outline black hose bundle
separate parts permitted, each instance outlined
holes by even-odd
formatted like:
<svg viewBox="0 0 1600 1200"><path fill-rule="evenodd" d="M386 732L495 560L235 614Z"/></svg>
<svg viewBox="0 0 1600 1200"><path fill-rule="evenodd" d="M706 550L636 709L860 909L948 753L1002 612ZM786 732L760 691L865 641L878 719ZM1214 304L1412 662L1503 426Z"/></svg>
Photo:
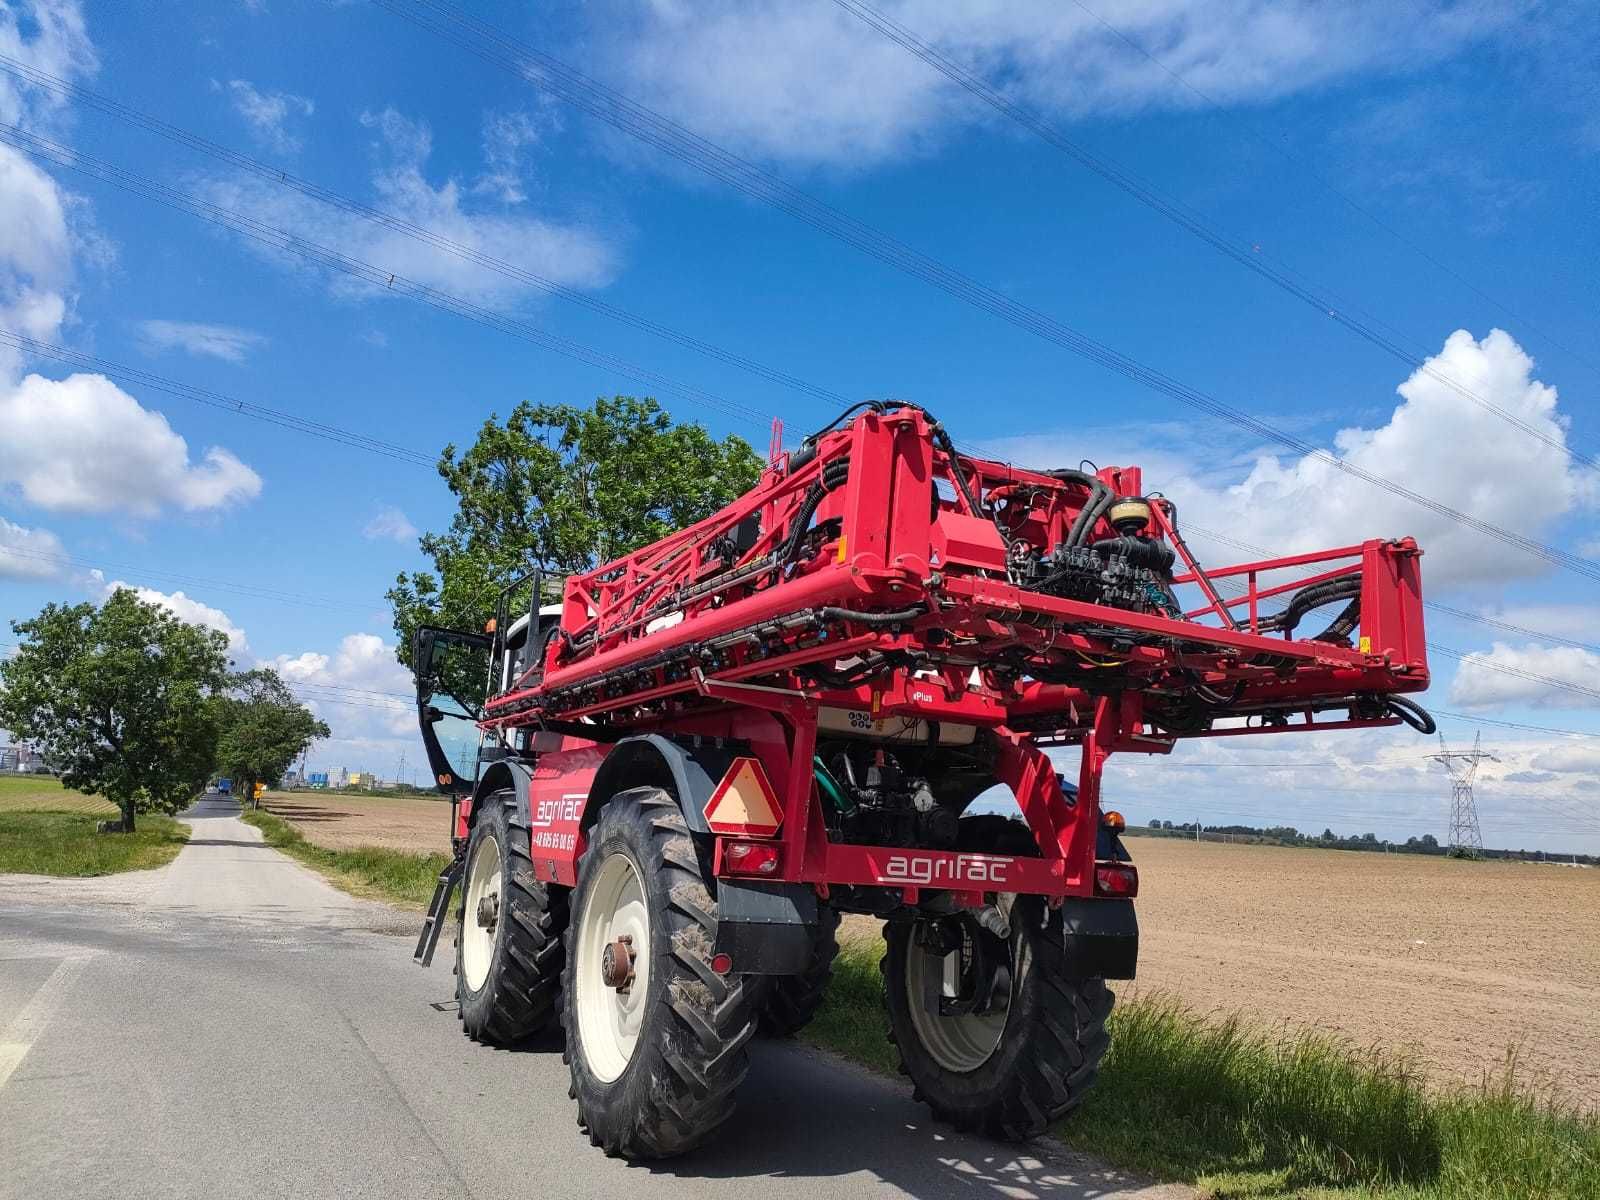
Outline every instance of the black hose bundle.
<svg viewBox="0 0 1600 1200"><path fill-rule="evenodd" d="M1090 495L1070 527L1064 544L1069 547L1081 545L1116 498L1110 487L1096 476L1077 469L1062 468L1050 470L1044 473L1062 482L1077 484L1089 489Z"/></svg>
<svg viewBox="0 0 1600 1200"><path fill-rule="evenodd" d="M1337 601L1354 599L1354 613L1347 607L1328 632L1334 631L1350 617L1349 626L1352 630L1359 619L1359 599L1362 581L1356 576L1341 576L1311 585L1295 593L1284 610L1262 619L1258 625L1262 632L1282 631L1291 634L1308 612Z"/></svg>

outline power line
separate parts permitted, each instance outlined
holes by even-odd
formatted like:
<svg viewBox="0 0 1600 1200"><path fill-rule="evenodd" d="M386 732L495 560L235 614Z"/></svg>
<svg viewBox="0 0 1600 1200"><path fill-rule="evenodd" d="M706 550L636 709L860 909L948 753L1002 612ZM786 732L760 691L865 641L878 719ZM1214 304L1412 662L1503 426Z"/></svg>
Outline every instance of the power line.
<svg viewBox="0 0 1600 1200"><path fill-rule="evenodd" d="M773 415L675 380L611 354L549 332L526 321L514 318L262 222L236 209L225 208L158 183L11 124L0 122L0 141L63 168L77 172L216 225L268 247L350 275L382 291L399 294L587 364L623 373L652 387L760 427L769 425Z"/></svg>
<svg viewBox="0 0 1600 1200"><path fill-rule="evenodd" d="M1430 710L1434 717L1465 723L1478 723L1525 731L1558 735L1564 737L1592 739L1600 739L1600 732L1570 730L1460 713L1443 710Z"/></svg>
<svg viewBox="0 0 1600 1200"><path fill-rule="evenodd" d="M1313 291L1261 255L1256 247L1240 244L1114 162L1096 154L1071 139L1033 110L1018 104L884 14L860 0L835 0L836 4L1037 137L1211 247L1398 360L1447 387L1539 441L1595 469L1600 463L1568 446L1562 437L1554 436L1500 406L1441 371L1376 328L1340 308L1327 294Z"/></svg>
<svg viewBox="0 0 1600 1200"><path fill-rule="evenodd" d="M830 403L849 403L850 397L763 364L560 283L392 213L370 206L202 137L114 99L0 53L0 68L34 84L254 175L520 283L760 377Z"/></svg>
<svg viewBox="0 0 1600 1200"><path fill-rule="evenodd" d="M1600 645L1530 628L1435 602L1425 602L1425 607L1455 618L1480 624L1506 632L1566 646L1595 654L1600 654Z"/></svg>
<svg viewBox="0 0 1600 1200"><path fill-rule="evenodd" d="M1454 659L1474 668L1487 670L1532 682L1550 688L1566 691L1595 700L1600 700L1600 690L1494 661L1480 656L1481 652L1465 652L1433 642L1427 642L1428 649Z"/></svg>
<svg viewBox="0 0 1600 1200"><path fill-rule="evenodd" d="M135 367L102 359L86 353L30 337L15 330L0 328L0 343L31 355L52 359L78 368L96 372L131 385L145 387L242 416L414 465L433 468L436 460L420 452L360 433L308 419L293 413L256 404L182 382Z"/></svg>
<svg viewBox="0 0 1600 1200"><path fill-rule="evenodd" d="M366 613L372 610L371 606L325 597L317 597L260 586L177 573L135 564L117 563L104 560L97 562L68 555L37 551L11 546L0 546L0 558L13 556L90 570L134 573L134 577L151 577L191 586L199 586L232 593L251 598L323 609L344 609Z"/></svg>
<svg viewBox="0 0 1600 1200"><path fill-rule="evenodd" d="M1477 296L1592 370L1600 368L1504 303L1486 292L1461 273L1386 222L1378 215L1338 187L1306 160L1288 147L1283 140L1257 135L1259 140L1298 165L1306 173L1350 209ZM1071 0L1075 5L1119 39L1215 110L1221 110L1221 103L1079 0Z"/></svg>
<svg viewBox="0 0 1600 1200"><path fill-rule="evenodd" d="M1163 373L981 283L849 215L550 56L525 45L444 0L373 0L377 5L497 67L542 88L558 98L752 198L768 204L862 252L1130 380L1262 438L1283 445L1493 539L1600 583L1600 563L1483 521L1358 466Z"/></svg>

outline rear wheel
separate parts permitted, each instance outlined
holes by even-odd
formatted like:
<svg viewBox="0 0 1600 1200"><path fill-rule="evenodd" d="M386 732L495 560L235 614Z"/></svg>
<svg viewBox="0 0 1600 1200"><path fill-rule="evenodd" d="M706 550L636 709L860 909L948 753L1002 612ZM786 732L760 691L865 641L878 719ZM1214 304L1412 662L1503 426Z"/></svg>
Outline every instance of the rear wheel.
<svg viewBox="0 0 1600 1200"><path fill-rule="evenodd" d="M603 808L580 862L569 930L563 1017L572 1096L577 1102L579 1123L608 1154L631 1159L655 1159L681 1154L703 1143L733 1114L736 1090L748 1067L748 1042L755 1032L754 993L739 975L718 975L711 966L718 911L676 801L660 788L636 788L615 795Z"/></svg>
<svg viewBox="0 0 1600 1200"><path fill-rule="evenodd" d="M1102 979L1076 979L1066 955L1062 918L1038 897L1002 894L985 914L965 912L935 920L892 922L885 926L886 950L883 967L891 1039L898 1048L902 1069L937 1116L960 1127L1016 1141L1035 1136L1083 1102L1109 1044L1106 1023L1114 998ZM962 849L1018 853L1013 822L977 818L963 831Z"/></svg>
<svg viewBox="0 0 1600 1200"><path fill-rule="evenodd" d="M809 1024L824 1000L838 948L837 937L840 915L831 905L818 904L818 923L809 960L801 972L794 975L769 977L759 1013L759 1032L770 1037L785 1037L793 1035Z"/></svg>
<svg viewBox="0 0 1600 1200"><path fill-rule="evenodd" d="M511 791L500 791L481 800L468 844L458 925L456 967L458 1011L465 1033L475 1040L503 1046L522 1041L548 1026L557 1014L564 953L563 936L567 919L567 889L548 887L536 879L529 856L528 832L514 823L515 797Z"/></svg>

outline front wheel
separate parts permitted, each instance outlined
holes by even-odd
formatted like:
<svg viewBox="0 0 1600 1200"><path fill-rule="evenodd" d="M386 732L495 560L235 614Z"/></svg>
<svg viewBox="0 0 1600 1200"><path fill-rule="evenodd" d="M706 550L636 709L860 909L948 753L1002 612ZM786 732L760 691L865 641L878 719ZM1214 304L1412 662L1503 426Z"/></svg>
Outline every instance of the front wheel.
<svg viewBox="0 0 1600 1200"><path fill-rule="evenodd" d="M474 1040L504 1047L527 1039L552 1023L558 1011L567 907L567 889L548 886L536 880L530 858L528 832L515 820L516 802L513 792L502 790L482 799L468 843L462 905L458 920L456 965L458 1013L465 1032Z"/></svg>
<svg viewBox="0 0 1600 1200"><path fill-rule="evenodd" d="M1075 979L1068 965L1061 917L1036 897L1002 897L985 922L965 913L936 920L890 923L884 928L887 947L883 967L891 1037L919 1098L928 1103L938 1117L962 1128L1012 1140L1032 1138L1082 1102L1109 1044L1106 1023L1114 998L1101 979Z"/></svg>
<svg viewBox="0 0 1600 1200"><path fill-rule="evenodd" d="M629 1159L656 1159L681 1154L703 1143L732 1115L736 1090L748 1067L748 1044L755 1031L754 992L739 975L719 975L712 967L718 912L681 813L669 793L649 787L623 791L609 799L590 834L573 895L564 992L565 1053L580 1124L608 1154Z"/></svg>

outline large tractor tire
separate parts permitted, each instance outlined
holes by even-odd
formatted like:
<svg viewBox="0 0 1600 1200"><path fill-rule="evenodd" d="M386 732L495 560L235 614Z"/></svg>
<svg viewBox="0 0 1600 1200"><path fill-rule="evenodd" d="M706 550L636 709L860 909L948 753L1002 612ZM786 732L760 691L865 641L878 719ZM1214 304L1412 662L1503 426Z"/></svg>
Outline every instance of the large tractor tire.
<svg viewBox="0 0 1600 1200"><path fill-rule="evenodd" d="M758 1020L760 1033L769 1037L789 1037L797 1033L810 1022L823 1002L838 949L837 937L840 915L831 905L819 904L817 928L810 957L804 970L794 975L769 977L761 1002Z"/></svg>
<svg viewBox="0 0 1600 1200"><path fill-rule="evenodd" d="M1016 1141L1032 1138L1079 1105L1094 1081L1110 1040L1105 1026L1115 998L1102 979L1076 979L1066 956L1062 918L1038 897L1001 895L987 925L968 912L936 921L899 921L885 924L886 954L882 964L891 1038L919 1099L929 1104L936 1116L962 1129ZM960 839L963 850L1019 853L1016 824L1002 819L975 818ZM994 932L996 925L1008 926L1005 938Z"/></svg>
<svg viewBox="0 0 1600 1200"><path fill-rule="evenodd" d="M651 786L619 792L606 804L590 833L573 894L564 989L565 1054L580 1125L607 1154L632 1160L669 1158L706 1142L734 1112L736 1090L748 1070L748 1044L755 1032L755 988L738 975L720 975L711 967L718 912L681 812L670 794Z"/></svg>
<svg viewBox="0 0 1600 1200"><path fill-rule="evenodd" d="M516 1044L548 1027L558 1014L568 908L566 888L548 887L535 878L529 854L529 831L514 824L515 796L510 790L493 793L480 803L468 844L456 943L457 1010L465 1032L474 1040L500 1046Z"/></svg>

